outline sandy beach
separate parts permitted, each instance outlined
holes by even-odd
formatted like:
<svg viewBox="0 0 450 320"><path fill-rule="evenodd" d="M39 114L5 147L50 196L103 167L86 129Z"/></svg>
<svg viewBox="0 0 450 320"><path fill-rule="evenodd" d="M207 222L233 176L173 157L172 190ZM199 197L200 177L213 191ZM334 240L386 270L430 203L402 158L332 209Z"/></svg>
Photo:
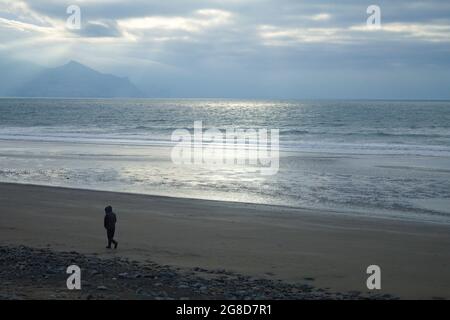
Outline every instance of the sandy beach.
<svg viewBox="0 0 450 320"><path fill-rule="evenodd" d="M160 264L183 268L223 269L242 274L275 280L280 279L291 283L307 282L315 286L339 292L348 291L366 292L367 266L375 264L380 266L382 271L382 293L391 294L404 298L450 298L450 226L435 224L366 217L285 207L165 197L13 184L0 184L0 246L17 246L22 245L59 251L74 251L84 254L94 254L101 258L120 257L141 261L153 261ZM105 249L106 241L103 226L103 209L108 204L112 205L118 217L117 238L120 243L117 251Z"/></svg>

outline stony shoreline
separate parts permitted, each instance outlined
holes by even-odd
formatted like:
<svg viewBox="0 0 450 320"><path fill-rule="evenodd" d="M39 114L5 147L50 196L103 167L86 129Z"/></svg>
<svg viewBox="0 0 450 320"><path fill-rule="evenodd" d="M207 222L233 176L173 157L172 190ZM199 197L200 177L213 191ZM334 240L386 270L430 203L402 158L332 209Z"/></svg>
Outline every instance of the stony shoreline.
<svg viewBox="0 0 450 320"><path fill-rule="evenodd" d="M76 252L59 252L22 246L16 247L0 246L0 300L11 299L141 299L161 300L174 299L184 300L205 299L245 299L249 300L264 299L288 299L292 300L309 299L396 299L390 295L369 295L358 292L335 293L322 288L316 288L310 284L315 279L305 279L305 283L294 284L246 276L223 270L208 270L199 268L183 269L160 265L149 261L139 262L117 257L104 259L93 256L83 255ZM67 277L66 268L74 263L81 268L81 290L68 290L66 286Z"/></svg>

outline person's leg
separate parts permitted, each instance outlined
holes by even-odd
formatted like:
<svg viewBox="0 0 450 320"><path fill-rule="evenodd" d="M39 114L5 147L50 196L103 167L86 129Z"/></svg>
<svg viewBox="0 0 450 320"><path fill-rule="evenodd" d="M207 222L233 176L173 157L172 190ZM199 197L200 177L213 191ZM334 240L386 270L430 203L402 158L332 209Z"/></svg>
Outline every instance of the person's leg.
<svg viewBox="0 0 450 320"><path fill-rule="evenodd" d="M111 229L107 229L107 232L108 244L106 248L111 248L111 244L113 240L113 235L114 235Z"/></svg>
<svg viewBox="0 0 450 320"><path fill-rule="evenodd" d="M118 242L114 240L115 228L111 228L113 229L108 229L108 245L109 249L111 247L111 243L115 244L114 245L115 250L116 249L118 245Z"/></svg>
<svg viewBox="0 0 450 320"><path fill-rule="evenodd" d="M117 249L118 243L116 240L114 240L115 229L116 228L112 229L111 234L111 240L114 245L114 248Z"/></svg>

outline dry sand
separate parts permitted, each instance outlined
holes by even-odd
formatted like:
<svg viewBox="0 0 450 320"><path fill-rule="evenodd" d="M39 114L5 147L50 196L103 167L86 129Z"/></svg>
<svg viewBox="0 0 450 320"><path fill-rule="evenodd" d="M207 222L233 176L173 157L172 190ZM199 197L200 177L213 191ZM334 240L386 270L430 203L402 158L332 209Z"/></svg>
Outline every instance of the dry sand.
<svg viewBox="0 0 450 320"><path fill-rule="evenodd" d="M0 184L0 245L22 245L91 254L96 254L100 257L120 256L143 261L148 260L179 267L198 267L212 269L225 269L249 275L295 282L308 281L314 286L328 288L334 291L366 291L366 267L373 264L380 265L382 272L382 292L397 295L403 298L450 298L450 226L415 222L354 216L330 212L320 212L296 208L128 194L13 184ZM103 208L110 203L118 216L117 237L120 243L117 251L105 249L106 237L103 227Z"/></svg>

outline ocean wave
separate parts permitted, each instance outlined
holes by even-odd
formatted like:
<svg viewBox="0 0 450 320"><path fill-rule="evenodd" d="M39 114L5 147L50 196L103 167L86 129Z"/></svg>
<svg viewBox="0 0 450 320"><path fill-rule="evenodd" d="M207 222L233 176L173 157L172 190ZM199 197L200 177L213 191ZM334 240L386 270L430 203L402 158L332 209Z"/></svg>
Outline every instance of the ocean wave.
<svg viewBox="0 0 450 320"><path fill-rule="evenodd" d="M292 129L288 130L284 129L280 132L287 135L306 135L306 134L318 136L337 136L350 137L354 136L358 137L386 137L409 138L428 138L433 139L446 138L450 138L450 131L447 133L417 133L397 132L399 133L382 131L370 132L353 131L349 132L342 131L324 130L304 130Z"/></svg>
<svg viewBox="0 0 450 320"><path fill-rule="evenodd" d="M450 147L445 145L423 145L400 143L368 143L360 142L350 143L326 141L320 140L306 141L286 140L281 136L279 150L283 152L335 153L340 154L402 155L427 156L435 156L450 157ZM170 140L170 135L118 135L98 134L94 135L84 134L73 134L69 135L53 134L0 134L0 139L7 141L39 141L44 142L67 143L101 144L110 145L151 146L173 146L177 143ZM204 143L204 146L213 148L221 147L221 144L208 143ZM251 149L258 148L257 144L254 141L245 146ZM229 149L229 145L224 146ZM240 148L244 145L238 145Z"/></svg>
<svg viewBox="0 0 450 320"><path fill-rule="evenodd" d="M307 134L311 133L311 132L307 130L293 129L282 129L281 132L283 134L292 134L297 135L295 134L302 135Z"/></svg>

